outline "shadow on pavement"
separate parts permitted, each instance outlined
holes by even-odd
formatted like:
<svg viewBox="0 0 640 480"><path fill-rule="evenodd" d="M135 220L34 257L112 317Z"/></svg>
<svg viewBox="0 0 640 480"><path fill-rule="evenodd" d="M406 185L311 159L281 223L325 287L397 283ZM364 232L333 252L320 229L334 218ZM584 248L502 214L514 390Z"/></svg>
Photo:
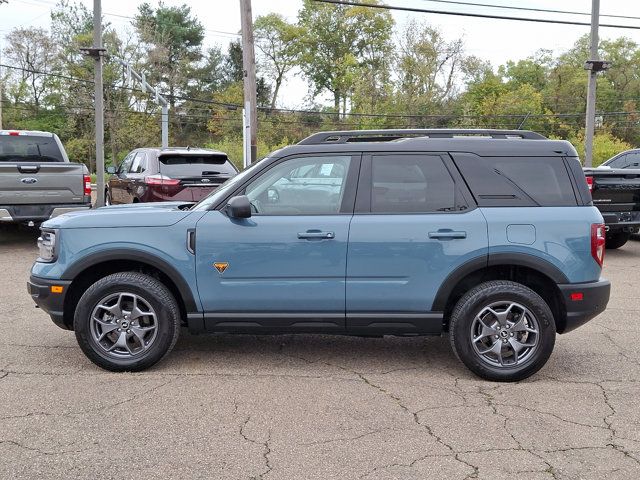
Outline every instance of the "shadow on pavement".
<svg viewBox="0 0 640 480"><path fill-rule="evenodd" d="M0 246L11 246L32 245L35 249L37 239L39 235L40 231L38 228L22 226L23 225L15 225L0 225Z"/></svg>

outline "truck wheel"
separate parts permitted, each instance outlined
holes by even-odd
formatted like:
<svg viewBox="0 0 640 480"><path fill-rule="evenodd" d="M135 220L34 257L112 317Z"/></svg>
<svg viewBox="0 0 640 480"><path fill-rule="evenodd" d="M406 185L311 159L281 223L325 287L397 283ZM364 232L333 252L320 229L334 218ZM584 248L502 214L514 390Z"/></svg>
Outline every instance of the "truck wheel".
<svg viewBox="0 0 640 480"><path fill-rule="evenodd" d="M552 312L546 302L536 292L521 284L510 281L488 281L470 290L458 301L451 316L450 327L450 342L457 357L475 374L487 380L509 382L522 380L536 373L547 361L554 347L556 328Z"/></svg>
<svg viewBox="0 0 640 480"><path fill-rule="evenodd" d="M121 272L104 277L89 287L79 300L74 317L74 328L77 340L85 355L99 367L112 371L139 371L154 365L168 354L176 343L180 329L180 320L179 309L175 299L167 287L155 278L136 272Z"/></svg>
<svg viewBox="0 0 640 480"><path fill-rule="evenodd" d="M606 249L616 249L621 247L627 243L630 238L631 234L626 232L616 232L614 233L607 233L606 238L605 245Z"/></svg>

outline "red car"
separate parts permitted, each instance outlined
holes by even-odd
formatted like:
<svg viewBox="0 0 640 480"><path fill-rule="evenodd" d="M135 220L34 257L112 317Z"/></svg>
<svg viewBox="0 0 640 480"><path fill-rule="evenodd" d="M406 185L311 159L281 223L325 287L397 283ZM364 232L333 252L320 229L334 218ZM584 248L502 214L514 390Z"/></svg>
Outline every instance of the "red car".
<svg viewBox="0 0 640 480"><path fill-rule="evenodd" d="M236 174L237 170L225 153L208 149L173 147L170 148L142 148L134 150L125 157L118 167L109 167L106 172L112 174L106 186L105 201L106 205L142 202L173 201L198 202L225 181Z"/></svg>

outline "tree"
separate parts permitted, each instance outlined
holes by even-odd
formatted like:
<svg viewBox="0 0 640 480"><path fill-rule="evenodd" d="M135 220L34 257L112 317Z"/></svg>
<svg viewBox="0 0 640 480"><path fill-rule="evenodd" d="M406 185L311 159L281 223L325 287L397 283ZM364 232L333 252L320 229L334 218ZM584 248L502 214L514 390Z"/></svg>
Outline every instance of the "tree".
<svg viewBox="0 0 640 480"><path fill-rule="evenodd" d="M303 72L313 86L313 97L326 90L333 95L334 109L346 113L346 104L355 84L362 76L364 70L381 66L384 55L391 50L391 36L394 22L389 12L365 7L315 3L311 0L304 0L302 9L299 13L299 24L302 34L300 38L301 49L300 66Z"/></svg>
<svg viewBox="0 0 640 480"><path fill-rule="evenodd" d="M225 71L224 76L227 80L224 88L229 88L233 83L244 82L243 55L242 44L238 41L234 41L229 44L228 53L223 63ZM258 74L256 78L257 90L257 100L258 106L264 107L270 104L271 94L271 89L265 78ZM245 103L241 100L240 104Z"/></svg>
<svg viewBox="0 0 640 480"><path fill-rule="evenodd" d="M134 23L139 38L148 48L148 59L146 66L149 73L150 81L165 86L168 91L171 108L175 107L175 97L180 95L187 89L190 79L197 68L196 63L202 59L202 44L204 37L204 28L197 18L192 16L190 7L185 4L179 7L166 6L161 1L157 9L152 8L148 2L140 5Z"/></svg>
<svg viewBox="0 0 640 480"><path fill-rule="evenodd" d="M405 107L414 112L419 107L439 105L457 95L461 77L464 58L463 43L461 39L447 42L439 30L424 23L410 21L405 28L400 39L398 57L396 68L398 75L397 85Z"/></svg>
<svg viewBox="0 0 640 480"><path fill-rule="evenodd" d="M29 91L29 96L36 108L39 107L51 83L44 73L53 64L57 54L56 44L52 40L47 31L41 28L27 27L29 28L16 28L9 33L6 38L8 45L4 51L6 58L22 69L18 73L21 85L25 86Z"/></svg>
<svg viewBox="0 0 640 480"><path fill-rule="evenodd" d="M256 45L261 55L259 65L273 84L273 91L270 104L271 109L275 108L278 95L286 74L295 67L299 52L297 38L301 33L300 28L287 22L281 15L272 13L265 16L261 16L256 19L254 27L255 31Z"/></svg>

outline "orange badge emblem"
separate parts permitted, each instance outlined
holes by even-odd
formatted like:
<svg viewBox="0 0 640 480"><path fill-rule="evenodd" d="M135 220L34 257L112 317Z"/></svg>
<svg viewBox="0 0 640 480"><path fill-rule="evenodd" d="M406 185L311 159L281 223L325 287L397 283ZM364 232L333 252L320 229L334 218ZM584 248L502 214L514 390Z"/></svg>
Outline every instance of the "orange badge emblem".
<svg viewBox="0 0 640 480"><path fill-rule="evenodd" d="M228 267L229 264L226 262L217 262L212 265L217 269L217 270L220 274L224 273L224 272Z"/></svg>

